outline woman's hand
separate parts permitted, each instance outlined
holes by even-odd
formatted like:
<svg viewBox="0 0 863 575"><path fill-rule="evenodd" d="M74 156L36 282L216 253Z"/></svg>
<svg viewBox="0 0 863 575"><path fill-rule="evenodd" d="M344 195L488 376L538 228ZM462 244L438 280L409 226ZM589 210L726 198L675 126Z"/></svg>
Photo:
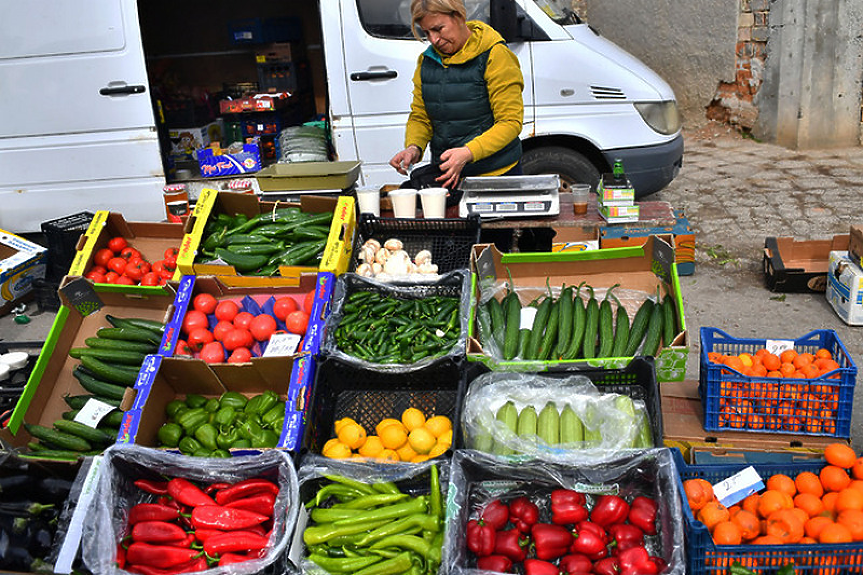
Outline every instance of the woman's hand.
<svg viewBox="0 0 863 575"><path fill-rule="evenodd" d="M421 159L422 153L417 146L411 145L398 153L389 161L390 165L396 169L401 175L407 175L407 170Z"/></svg>
<svg viewBox="0 0 863 575"><path fill-rule="evenodd" d="M450 148L443 152L440 157L441 159L440 170L444 173L435 180L441 182L441 186L449 188L455 187L458 183L462 171L465 165L473 160L472 152L466 147Z"/></svg>

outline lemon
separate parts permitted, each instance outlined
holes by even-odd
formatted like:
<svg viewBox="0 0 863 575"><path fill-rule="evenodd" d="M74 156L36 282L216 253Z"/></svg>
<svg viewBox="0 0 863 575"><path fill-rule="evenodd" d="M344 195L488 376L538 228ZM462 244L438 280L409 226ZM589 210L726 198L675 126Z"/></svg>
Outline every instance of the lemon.
<svg viewBox="0 0 863 575"><path fill-rule="evenodd" d="M359 454L365 457L375 458L379 456L384 449L381 439L377 436L368 436L365 441L359 449Z"/></svg>
<svg viewBox="0 0 863 575"><path fill-rule="evenodd" d="M357 422L350 418L346 417L336 421L334 424L334 428L337 435L342 426L349 423L355 424Z"/></svg>
<svg viewBox="0 0 863 575"><path fill-rule="evenodd" d="M425 424L425 416L421 411L415 408L407 408L402 414L401 420L409 432L411 432L415 429L421 427Z"/></svg>
<svg viewBox="0 0 863 575"><path fill-rule="evenodd" d="M446 432L452 430L452 424L449 418L441 415L430 417L425 423L425 427L437 438Z"/></svg>
<svg viewBox="0 0 863 575"><path fill-rule="evenodd" d="M400 460L399 456L394 450L388 449L383 449L377 457L376 459L380 461L389 462L399 462Z"/></svg>
<svg viewBox="0 0 863 575"><path fill-rule="evenodd" d="M437 439L424 427L418 427L411 431L408 440L412 449L419 454L428 454L435 444Z"/></svg>
<svg viewBox="0 0 863 575"><path fill-rule="evenodd" d="M444 454L448 449L450 445L443 444L439 442L432 447L428 454L429 458L437 457Z"/></svg>
<svg viewBox="0 0 863 575"><path fill-rule="evenodd" d="M385 418L378 423L375 429L378 436L382 436L382 430L391 425L397 424L399 427L403 428L403 424L398 419L390 418Z"/></svg>
<svg viewBox="0 0 863 575"><path fill-rule="evenodd" d="M352 455L352 451L348 446L336 439L328 441L323 450L322 449L322 454L327 457L335 459L343 459L348 458ZM335 443L331 442L335 441Z"/></svg>
<svg viewBox="0 0 863 575"><path fill-rule="evenodd" d="M410 461L413 463L420 463L428 460L431 457L428 455L417 455Z"/></svg>
<svg viewBox="0 0 863 575"><path fill-rule="evenodd" d="M401 461L406 462L410 462L418 455L411 447L409 442L406 442L402 447L396 450L397 453Z"/></svg>
<svg viewBox="0 0 863 575"><path fill-rule="evenodd" d="M396 450L404 446L408 440L408 436L402 425L399 423L398 425L392 424L383 428L379 436L385 449Z"/></svg>
<svg viewBox="0 0 863 575"><path fill-rule="evenodd" d="M339 440L350 448L353 449L357 449L363 445L366 440L367 435L365 429L361 426L355 423L348 422L342 425L337 433Z"/></svg>
<svg viewBox="0 0 863 575"><path fill-rule="evenodd" d="M451 429L437 437L437 443L444 444L448 446L448 447L452 445L452 431Z"/></svg>

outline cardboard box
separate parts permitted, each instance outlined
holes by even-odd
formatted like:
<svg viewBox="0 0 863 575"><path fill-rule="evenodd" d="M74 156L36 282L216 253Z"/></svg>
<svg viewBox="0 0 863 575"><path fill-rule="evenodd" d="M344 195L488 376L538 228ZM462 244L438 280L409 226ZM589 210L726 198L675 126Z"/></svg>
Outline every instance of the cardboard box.
<svg viewBox="0 0 863 575"><path fill-rule="evenodd" d="M598 229L594 227L585 228L573 227L568 227L564 228L556 228L554 237L552 241L551 252L555 253L566 252L576 252L590 250L595 250L600 248L600 238Z"/></svg>
<svg viewBox="0 0 863 575"><path fill-rule="evenodd" d="M597 192L598 202L607 206L624 206L633 205L635 198L635 192L634 187L628 178L617 178L612 174L606 173L601 176L597 188Z"/></svg>
<svg viewBox="0 0 863 575"><path fill-rule="evenodd" d="M655 294L659 286L663 294L671 292L677 311L680 331L669 345L664 343L656 355L656 372L658 381L681 381L685 375L688 352L688 337L685 325L679 281L673 261L674 256L669 237L650 236L643 246L567 253L534 253L502 254L492 244L475 245L470 268L474 274L474 302L480 301L481 292L493 291L508 283L511 272L523 305L546 292L546 280L552 288L558 288L564 283L572 285L584 280L587 284L600 288L620 284L619 290L635 290L646 295ZM481 361L492 369L542 371L554 365L565 365L574 369L594 367L624 368L632 358L613 358L552 361L501 361L484 352L477 336L479 330L471 317L467 359L474 361ZM633 316L641 300L628 302L627 311Z"/></svg>
<svg viewBox="0 0 863 575"><path fill-rule="evenodd" d="M112 326L105 318L108 314L119 317L137 317L165 321L168 309L176 294L170 287L151 287L134 289L130 286L103 284L94 285L86 280L77 280L81 283L68 283L61 287L60 295L63 305L58 312L43 348L20 399L9 421L8 430L14 437L11 441L14 446L24 446L32 438L22 426L24 422L49 426L70 409L63 399L63 395L79 395L88 393L72 374L72 370L79 364L79 360L71 358L68 353L71 348L83 346L86 338L95 336L98 329ZM78 301L77 297L83 293L96 296L97 300ZM83 285L83 291L75 293Z"/></svg>
<svg viewBox="0 0 863 575"><path fill-rule="evenodd" d="M260 64L269 63L281 63L290 62L302 58L303 54L303 45L299 43L283 42L277 42L256 49L256 63Z"/></svg>
<svg viewBox="0 0 863 575"><path fill-rule="evenodd" d="M640 208L638 205L611 205L600 203L598 205L599 212L603 219L610 224L624 223L639 222Z"/></svg>
<svg viewBox="0 0 863 575"><path fill-rule="evenodd" d="M288 98L284 98L277 94L257 94L250 97L239 98L231 100L220 100L220 113L225 114L248 112L262 112L275 111L286 106L288 102Z"/></svg>
<svg viewBox="0 0 863 575"><path fill-rule="evenodd" d="M772 291L779 292L825 292L827 284L827 275L830 251L847 251L849 243L849 235L835 235L832 239L805 241L798 241L791 237L766 237L763 255L763 268L766 286Z"/></svg>
<svg viewBox="0 0 863 575"><path fill-rule="evenodd" d="M694 451L721 453L734 449L762 452L821 454L828 444L846 441L835 437L743 432L706 432L703 427L703 411L698 392L698 381L684 381L664 383L660 387L663 416L664 442L667 447L676 447L680 449L686 461L692 463Z"/></svg>
<svg viewBox="0 0 863 575"><path fill-rule="evenodd" d="M222 120L219 119L204 126L185 128L168 128L168 134L171 145L169 155L176 160L196 160L197 151L208 147L213 143L221 143L223 131Z"/></svg>
<svg viewBox="0 0 863 575"><path fill-rule="evenodd" d="M329 190L336 189L348 189L356 182L360 171L361 161L342 161L340 162L300 162L285 164L274 164L260 171L256 176L261 190L265 191Z"/></svg>
<svg viewBox="0 0 863 575"><path fill-rule="evenodd" d="M676 220L673 226L656 227L626 226L605 226L599 229L600 238L599 243L601 248L624 247L643 244L650 235L673 235L675 251L675 260L678 276L693 275L695 264L695 233L689 226L688 220L681 210L675 210L675 216Z"/></svg>
<svg viewBox="0 0 863 575"><path fill-rule="evenodd" d="M200 171L202 177L214 177L252 173L258 171L262 168L259 147L256 143L243 144L241 152L229 153L224 149L209 147L199 151L197 155Z"/></svg>
<svg viewBox="0 0 863 575"><path fill-rule="evenodd" d="M828 280L826 295L827 299L837 314L847 325L863 325L863 270L850 259L847 251L831 251L829 257L829 264L827 276Z"/></svg>
<svg viewBox="0 0 863 575"><path fill-rule="evenodd" d="M183 275L218 275L227 286L259 286L298 285L301 274L322 271L338 275L346 271L350 262L356 226L356 217L353 197L341 196L337 198L305 195L299 197L299 202L260 202L255 195L220 192L214 189L204 188L187 223L178 258L178 268ZM276 208L299 207L302 211L316 213L330 211L334 213L329 235L320 267L298 266L281 266L278 276L240 276L233 266L221 264L197 263L195 259L209 218L221 213L233 215L242 213L250 217L263 213L271 212Z"/></svg>
<svg viewBox="0 0 863 575"><path fill-rule="evenodd" d="M93 258L100 249L106 248L112 237L124 237L130 246L140 251L145 260L152 263L164 258L164 252L170 248L179 248L184 235L184 227L182 223L128 222L121 213L105 211L97 211L88 228L80 238L76 247L76 252L68 273L69 276L84 276L94 264ZM179 279L180 272L176 272L173 279Z"/></svg>
<svg viewBox="0 0 863 575"><path fill-rule="evenodd" d="M849 254L849 258L857 265L863 269L863 225L852 225L850 229L850 236L848 248Z"/></svg>
<svg viewBox="0 0 863 575"><path fill-rule="evenodd" d="M9 232L0 229L0 315L4 315L21 302L33 298L33 281L45 278L47 260L47 249Z"/></svg>

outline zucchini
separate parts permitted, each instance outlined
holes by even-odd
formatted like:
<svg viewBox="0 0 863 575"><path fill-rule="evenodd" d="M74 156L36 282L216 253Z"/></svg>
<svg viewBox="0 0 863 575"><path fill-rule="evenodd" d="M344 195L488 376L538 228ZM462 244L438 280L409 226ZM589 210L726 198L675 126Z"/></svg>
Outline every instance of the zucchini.
<svg viewBox="0 0 863 575"><path fill-rule="evenodd" d="M125 387L101 381L85 373L78 368L72 371L73 376L77 379L83 388L93 394L115 400L121 400L125 393Z"/></svg>
<svg viewBox="0 0 863 575"><path fill-rule="evenodd" d="M117 437L112 438L109 434L76 421L60 419L54 422L54 428L61 432L76 436L88 442L92 445L105 445L113 442Z"/></svg>
<svg viewBox="0 0 863 575"><path fill-rule="evenodd" d="M599 334L599 348L596 356L601 358L610 357L614 344L614 334L613 330L614 324L614 320L610 297L613 290L620 284L616 284L607 290L606 295L599 307L599 320L598 324Z"/></svg>
<svg viewBox="0 0 863 575"><path fill-rule="evenodd" d="M141 318L121 318L114 316L106 315L106 319L113 325L116 327L128 327L149 330L155 332L160 338L164 331L165 326L162 322Z"/></svg>
<svg viewBox="0 0 863 575"><path fill-rule="evenodd" d="M586 306L585 328L582 346L582 356L587 359L595 358L597 336L599 321L599 305L595 297L594 289L589 285L590 298Z"/></svg>
<svg viewBox="0 0 863 575"><path fill-rule="evenodd" d="M120 403L120 399L113 399L105 397L101 397L96 395L64 395L63 399L72 410L80 410L90 399L94 399L115 407L119 407Z"/></svg>
<svg viewBox="0 0 863 575"><path fill-rule="evenodd" d="M654 306L654 302L648 298L642 303L635 316L630 327L629 340L625 349L624 356L627 357L634 356L639 347L644 336L647 330L648 324L652 314L652 310Z"/></svg>
<svg viewBox="0 0 863 575"><path fill-rule="evenodd" d="M158 349L158 345L147 343L115 339L111 339L96 337L85 338L84 344L90 348L99 349L103 349L138 352L144 354L155 353Z"/></svg>
<svg viewBox="0 0 863 575"><path fill-rule="evenodd" d="M618 305L616 313L615 322L614 343L611 354L612 357L624 357L625 350L629 339L630 327L628 314L625 308L615 296Z"/></svg>
<svg viewBox="0 0 863 575"><path fill-rule="evenodd" d="M90 451L92 447L89 442L80 437L35 424L29 424L25 423L24 426L30 435L38 439L46 441L63 449L80 452Z"/></svg>
<svg viewBox="0 0 863 575"><path fill-rule="evenodd" d="M546 297L539 306L533 322L530 339L528 345L525 359L538 359L540 346L542 342L545 327L548 321L552 305L552 297Z"/></svg>
<svg viewBox="0 0 863 575"><path fill-rule="evenodd" d="M215 255L226 264L233 267L239 272L248 272L253 271L267 264L270 256L263 254L245 255L247 254L237 254L220 247L215 249Z"/></svg>
<svg viewBox="0 0 863 575"><path fill-rule="evenodd" d="M490 307L491 324L493 340L499 353L502 352L504 346L505 324L505 317L503 309L499 301L495 298L491 298L488 303Z"/></svg>
<svg viewBox="0 0 863 575"><path fill-rule="evenodd" d="M585 306L580 297L580 291L585 282L580 283L574 295L573 306L573 320L572 335L567 349L563 356L563 359L574 359L578 356L584 334L586 315L586 311Z"/></svg>
<svg viewBox="0 0 863 575"><path fill-rule="evenodd" d="M116 363L128 365L140 366L147 355L142 353L129 351L101 349L94 349L86 347L70 348L69 355L76 359L80 359L84 356L87 356L111 363Z"/></svg>
<svg viewBox="0 0 863 575"><path fill-rule="evenodd" d="M511 291L509 295L504 299L505 325L503 356L504 360L510 360L514 358L518 351L521 308L521 304L515 292Z"/></svg>
<svg viewBox="0 0 863 575"><path fill-rule="evenodd" d="M663 310L663 331L662 340L665 346L669 346L673 340L676 334L675 309L673 298L667 293L663 300L662 306Z"/></svg>
<svg viewBox="0 0 863 575"><path fill-rule="evenodd" d="M548 324L540 344L538 352L538 359L545 360L550 359L558 334L558 327L560 318L560 314L559 310L561 305L560 298L552 304L548 320Z"/></svg>
<svg viewBox="0 0 863 575"><path fill-rule="evenodd" d="M641 354L645 356L655 356L658 349L662 332L663 312L663 305L655 305L652 310L651 316L644 342Z"/></svg>
<svg viewBox="0 0 863 575"><path fill-rule="evenodd" d="M564 288L559 299L560 303L559 309L558 336L555 354L555 359L563 357L567 349L572 336L573 314L573 286L565 287Z"/></svg>
<svg viewBox="0 0 863 575"><path fill-rule="evenodd" d="M98 330L96 335L101 338L139 342L140 343L149 343L158 346L161 342L161 337L153 331L135 327L113 327L109 328L105 327Z"/></svg>
<svg viewBox="0 0 863 575"><path fill-rule="evenodd" d="M89 355L83 355L80 359L82 365L100 379L110 382L130 386L134 385L138 374L138 369L133 372L105 362Z"/></svg>

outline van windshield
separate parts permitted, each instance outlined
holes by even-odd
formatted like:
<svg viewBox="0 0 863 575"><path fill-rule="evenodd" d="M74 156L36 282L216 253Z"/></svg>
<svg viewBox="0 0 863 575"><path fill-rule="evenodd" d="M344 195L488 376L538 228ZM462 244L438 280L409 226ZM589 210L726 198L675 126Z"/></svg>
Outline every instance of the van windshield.
<svg viewBox="0 0 863 575"><path fill-rule="evenodd" d="M533 0L556 24L563 25L579 24L583 22L576 13L571 9L571 2L568 0Z"/></svg>

